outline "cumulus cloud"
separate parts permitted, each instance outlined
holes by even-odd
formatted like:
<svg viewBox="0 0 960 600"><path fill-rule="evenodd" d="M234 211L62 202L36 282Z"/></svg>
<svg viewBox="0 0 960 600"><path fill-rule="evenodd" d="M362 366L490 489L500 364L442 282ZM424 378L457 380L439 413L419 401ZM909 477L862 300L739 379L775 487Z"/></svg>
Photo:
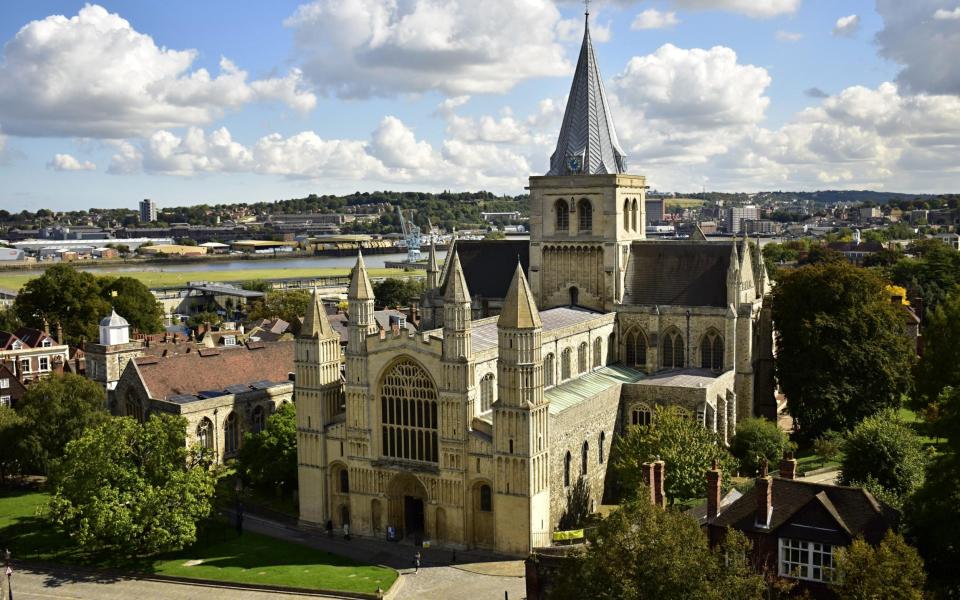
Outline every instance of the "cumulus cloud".
<svg viewBox="0 0 960 600"><path fill-rule="evenodd" d="M96 169L96 165L89 161L85 161L81 162L70 154L63 154L57 153L52 160L47 163L47 168L59 171L91 171Z"/></svg>
<svg viewBox="0 0 960 600"><path fill-rule="evenodd" d="M631 24L630 28L634 30L659 29L672 27L676 25L680 22L674 11L661 11L654 9L648 9L637 14Z"/></svg>
<svg viewBox="0 0 960 600"><path fill-rule="evenodd" d="M791 32L782 30L778 30L775 34L776 40L783 42L797 42L803 38L803 34L795 32Z"/></svg>
<svg viewBox="0 0 960 600"><path fill-rule="evenodd" d="M853 36L859 30L860 22L860 17L855 14L837 18L833 30L833 36L849 37Z"/></svg>
<svg viewBox="0 0 960 600"><path fill-rule="evenodd" d="M884 28L876 36L881 55L900 64L902 68L897 77L897 82L904 89L915 93L944 94L960 94L960 61L955 60L960 54L960 30L956 20L942 18L944 14L954 15L960 8L956 6L956 0L913 0L909 3L898 0L877 0L876 8L884 22ZM943 11L940 18L936 17L939 10Z"/></svg>
<svg viewBox="0 0 960 600"><path fill-rule="evenodd" d="M960 20L960 5L952 10L943 9L941 8L936 10L934 14L934 19L939 20Z"/></svg>
<svg viewBox="0 0 960 600"><path fill-rule="evenodd" d="M532 0L510 4L509 9L473 0L451 0L447 2L383 2L379 0L357 0L346 3L336 0L316 0L299 7L284 23L292 30L305 77L319 89L343 97L389 96L401 93L435 90L452 96L509 91L518 83L533 77L566 75L572 70L559 36L570 29L551 0Z"/></svg>
<svg viewBox="0 0 960 600"><path fill-rule="evenodd" d="M28 23L5 45L0 70L0 116L10 134L28 136L69 136L116 138L145 135L158 129L210 123L228 111L253 101L280 101L300 111L310 110L316 103L315 95L301 88L301 74L295 71L282 78L247 82L248 74L224 57L215 76L204 68L192 69L198 53L194 50L177 50L158 47L150 36L134 30L128 21L98 5L87 5L72 18L56 15Z"/></svg>

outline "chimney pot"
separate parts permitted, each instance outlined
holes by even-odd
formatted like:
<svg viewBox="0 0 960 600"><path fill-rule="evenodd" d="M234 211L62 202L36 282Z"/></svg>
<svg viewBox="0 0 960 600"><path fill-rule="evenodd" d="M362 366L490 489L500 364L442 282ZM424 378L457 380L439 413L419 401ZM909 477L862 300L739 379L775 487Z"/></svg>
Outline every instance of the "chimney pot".
<svg viewBox="0 0 960 600"><path fill-rule="evenodd" d="M649 491L649 498L652 505L657 505L655 488L654 465L652 462L645 462L641 466L643 480Z"/></svg>

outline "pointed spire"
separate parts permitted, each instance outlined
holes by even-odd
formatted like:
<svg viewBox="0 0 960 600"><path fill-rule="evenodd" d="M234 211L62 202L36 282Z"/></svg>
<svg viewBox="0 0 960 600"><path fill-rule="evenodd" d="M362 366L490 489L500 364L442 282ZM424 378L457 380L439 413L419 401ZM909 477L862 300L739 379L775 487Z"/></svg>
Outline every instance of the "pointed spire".
<svg viewBox="0 0 960 600"><path fill-rule="evenodd" d="M551 157L549 175L594 174L611 174L624 173L626 169L625 155L618 141L611 112L607 102L601 76L592 45L589 29L589 12L587 12L584 36L555 151Z"/></svg>
<svg viewBox="0 0 960 600"><path fill-rule="evenodd" d="M445 285L449 271L449 267L451 263L450 259L455 251L457 239L457 232L455 228L452 233L451 238L447 253L447 258L445 261L440 274L439 282L441 286Z"/></svg>
<svg viewBox="0 0 960 600"><path fill-rule="evenodd" d="M541 328L542 324L536 304L520 263L518 262L514 276L505 298L502 311L498 320L498 327L502 328L523 329L530 329Z"/></svg>
<svg viewBox="0 0 960 600"><path fill-rule="evenodd" d="M443 297L445 303L470 303L471 300L462 267L457 253L454 250L450 264L449 271Z"/></svg>
<svg viewBox="0 0 960 600"><path fill-rule="evenodd" d="M336 335L329 322L318 291L314 285L311 298L311 302L307 309L303 324L300 333L300 337L305 338L313 338L326 339Z"/></svg>
<svg viewBox="0 0 960 600"><path fill-rule="evenodd" d="M358 250L358 256L356 264L351 273L351 279L348 288L348 299L353 300L374 300L374 293L366 269L364 261L362 256L362 252Z"/></svg>
<svg viewBox="0 0 960 600"><path fill-rule="evenodd" d="M435 241L431 240L426 272L427 272L427 289L434 289L438 286L439 280L439 268L437 258Z"/></svg>

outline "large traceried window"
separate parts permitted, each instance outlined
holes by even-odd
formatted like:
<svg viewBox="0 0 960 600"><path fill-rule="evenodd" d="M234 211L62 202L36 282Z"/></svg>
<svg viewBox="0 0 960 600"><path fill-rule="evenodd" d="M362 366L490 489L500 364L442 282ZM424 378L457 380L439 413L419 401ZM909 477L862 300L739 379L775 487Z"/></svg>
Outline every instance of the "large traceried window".
<svg viewBox="0 0 960 600"><path fill-rule="evenodd" d="M569 228L569 208L565 200L562 199L557 201L555 205L556 219L556 223L555 228L557 232L568 232Z"/></svg>
<svg viewBox="0 0 960 600"><path fill-rule="evenodd" d="M716 331L711 330L702 337L700 346L701 356L701 367L705 369L711 369L715 371L720 371L723 367L724 344L723 339Z"/></svg>
<svg viewBox="0 0 960 600"><path fill-rule="evenodd" d="M481 412L486 412L491 410L494 400L495 382L493 373L489 373L481 379L480 385L481 407Z"/></svg>
<svg viewBox="0 0 960 600"><path fill-rule="evenodd" d="M650 425L652 421L652 410L648 405L644 404L635 405L631 410L631 425L642 426Z"/></svg>
<svg viewBox="0 0 960 600"><path fill-rule="evenodd" d="M780 576L825 582L832 582L834 577L834 547L828 544L819 543L787 538L779 538L780 559L779 564L779 572Z"/></svg>
<svg viewBox="0 0 960 600"><path fill-rule="evenodd" d="M578 349L578 373L582 374L587 371L587 356L588 346L586 342L582 342Z"/></svg>
<svg viewBox="0 0 960 600"><path fill-rule="evenodd" d="M632 330L627 335L625 339L625 356L627 366L643 368L646 366L647 358L647 344L646 337L641 330Z"/></svg>
<svg viewBox="0 0 960 600"><path fill-rule="evenodd" d="M225 454L233 454L239 450L240 442L240 433L239 420L235 412L231 412L224 423L224 430L225 436L224 440L225 446Z"/></svg>
<svg viewBox="0 0 960 600"><path fill-rule="evenodd" d="M577 207L578 211L578 231L586 233L592 232L593 225L592 216L593 214L592 205L588 199L581 199L578 203Z"/></svg>
<svg viewBox="0 0 960 600"><path fill-rule="evenodd" d="M674 330L664 334L661 348L662 362L663 368L683 368L685 364L684 342L682 337L678 331Z"/></svg>
<svg viewBox="0 0 960 600"><path fill-rule="evenodd" d="M438 414L437 391L427 372L417 363L408 359L403 359L394 364L385 374L380 384L382 454L389 457L426 462L438 463Z"/></svg>
<svg viewBox="0 0 960 600"><path fill-rule="evenodd" d="M570 378L571 374L571 358L572 352L570 348L565 348L562 353L561 364L561 380L565 380Z"/></svg>
<svg viewBox="0 0 960 600"><path fill-rule="evenodd" d="M545 387L549 387L555 385L555 354L549 353L544 360L543 373L544 371L544 383Z"/></svg>

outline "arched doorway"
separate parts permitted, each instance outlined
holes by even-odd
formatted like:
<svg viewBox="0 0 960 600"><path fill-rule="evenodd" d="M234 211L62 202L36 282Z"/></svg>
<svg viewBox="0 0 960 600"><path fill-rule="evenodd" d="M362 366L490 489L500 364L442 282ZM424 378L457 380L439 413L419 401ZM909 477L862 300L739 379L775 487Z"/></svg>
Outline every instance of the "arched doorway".
<svg viewBox="0 0 960 600"><path fill-rule="evenodd" d="M423 485L414 475L407 473L402 473L395 476L391 481L388 488L388 526L395 527L399 536L423 539L426 527L425 509L428 499L427 493Z"/></svg>
<svg viewBox="0 0 960 600"><path fill-rule="evenodd" d="M472 518L471 537L472 546L492 547L494 543L493 494L491 484L485 481L478 481L473 484L470 493L470 513Z"/></svg>
<svg viewBox="0 0 960 600"><path fill-rule="evenodd" d="M572 307L579 305L579 289L575 286L569 287L570 305Z"/></svg>

